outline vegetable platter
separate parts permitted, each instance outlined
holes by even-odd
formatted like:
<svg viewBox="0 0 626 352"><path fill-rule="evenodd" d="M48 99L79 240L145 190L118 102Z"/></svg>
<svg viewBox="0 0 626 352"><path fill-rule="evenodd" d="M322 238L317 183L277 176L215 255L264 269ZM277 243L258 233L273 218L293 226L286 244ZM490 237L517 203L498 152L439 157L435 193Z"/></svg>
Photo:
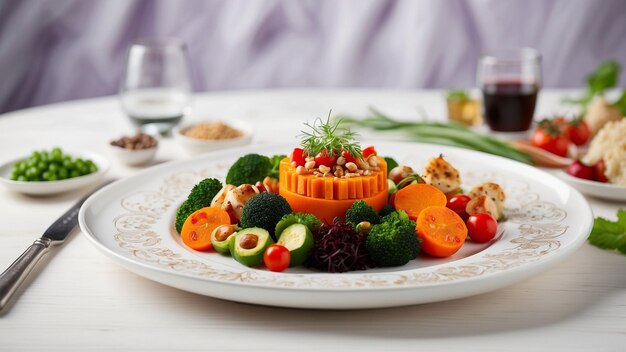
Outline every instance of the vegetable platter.
<svg viewBox="0 0 626 352"><path fill-rule="evenodd" d="M295 165L287 162L294 158L294 146L279 145L236 149L229 153L214 153L187 160L159 165L104 188L86 202L79 215L81 228L93 244L115 262L140 275L172 287L223 299L256 304L297 308L332 309L379 308L448 300L491 291L531 277L575 251L587 239L593 220L589 207L581 195L556 178L530 166L504 158L447 146L409 143L376 143L379 169L388 163L382 156L390 156L401 165L409 165L419 171L441 155L463 175L460 188L469 192L476 184L491 183L500 185L506 194L501 214L492 214L499 219L494 238L472 240L469 236L453 253L427 252L425 237L419 240L419 253L409 253L413 258L403 265L385 262L343 273L322 271L296 251L309 237L328 224L328 219L319 220L323 224L311 225L314 220L295 217L286 209L276 223L287 218L280 232L286 234L281 247L290 249L288 262L285 253L271 242L282 242L274 233L260 231L257 223L247 224L244 213L235 227L232 212L207 214L196 219L196 223L230 224L221 228L214 225L208 236L238 239L220 250L234 253L222 254L213 243L207 248L193 249L185 239L185 224L177 230L177 214L188 198L193 187L210 178L228 184L230 170L240 157L251 154L272 156L292 154L280 161L283 168ZM359 227L341 222L357 234L367 236L385 231L383 224L370 224L369 232ZM267 192L279 185L261 182L263 198L275 198L282 192ZM427 221L411 211L418 203L409 201L404 207L412 222ZM441 206L430 206L431 211L456 210L440 199ZM263 255L249 252L251 241L264 247ZM408 181L407 189L427 185L416 180ZM483 218L466 228L486 226ZM400 189L394 201L406 204ZM282 177L288 170L268 170ZM377 194L390 189L379 187ZM447 219L458 219L456 214ZM359 150L363 155L368 149Z"/></svg>

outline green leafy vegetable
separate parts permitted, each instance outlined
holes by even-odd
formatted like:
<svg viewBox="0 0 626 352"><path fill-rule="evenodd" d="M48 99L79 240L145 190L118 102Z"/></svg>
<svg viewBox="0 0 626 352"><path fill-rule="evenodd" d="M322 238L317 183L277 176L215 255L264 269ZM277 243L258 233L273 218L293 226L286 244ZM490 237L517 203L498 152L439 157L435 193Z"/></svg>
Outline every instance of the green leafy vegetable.
<svg viewBox="0 0 626 352"><path fill-rule="evenodd" d="M617 221L610 221L601 217L595 219L592 231L588 239L591 244L600 248L618 251L626 255L626 210L620 209L617 213Z"/></svg>
<svg viewBox="0 0 626 352"><path fill-rule="evenodd" d="M606 90L616 87L618 82L621 68L620 64L614 60L608 60L603 62L597 67L595 71L585 77L586 87L586 92L582 97L575 99L565 99L564 102L574 104L581 105L583 112L595 96L604 94ZM624 113L625 111L621 109L626 105L622 99L624 95L614 104ZM616 105L616 104L620 103L622 107Z"/></svg>
<svg viewBox="0 0 626 352"><path fill-rule="evenodd" d="M387 164L387 172L389 173L391 170L399 165L396 160L390 157L384 157L384 159Z"/></svg>
<svg viewBox="0 0 626 352"><path fill-rule="evenodd" d="M341 120L330 122L330 112L325 122L320 118L316 119L313 124L305 123L312 131L300 131L303 133L299 136L302 138L301 145L302 149L310 156L314 156L325 150L331 156L340 155L343 149L356 158L362 158L362 151L359 144L355 140L357 134L346 128L340 128Z"/></svg>
<svg viewBox="0 0 626 352"><path fill-rule="evenodd" d="M481 134L473 131L457 123L424 122L401 121L395 120L379 111L373 108L369 108L372 115L363 119L346 116L341 116L341 123L350 126L354 126L373 129L380 131L397 131L402 132L412 137L415 141L460 147L476 150L508 158L530 164L532 158L526 153L520 151L510 144L494 137Z"/></svg>

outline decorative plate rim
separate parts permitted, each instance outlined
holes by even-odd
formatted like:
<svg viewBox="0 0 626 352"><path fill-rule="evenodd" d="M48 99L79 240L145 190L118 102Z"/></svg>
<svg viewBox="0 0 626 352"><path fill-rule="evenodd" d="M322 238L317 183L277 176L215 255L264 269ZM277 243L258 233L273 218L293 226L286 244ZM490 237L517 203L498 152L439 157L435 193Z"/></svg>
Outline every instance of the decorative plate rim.
<svg viewBox="0 0 626 352"><path fill-rule="evenodd" d="M86 219L86 210L104 194L144 176L180 165L190 164L194 161L218 156L218 159L235 158L242 153L261 148L265 150L288 150L288 146L280 144L249 146L229 150L229 157L222 155L224 151L201 155L194 158L166 163L150 168L124 180L119 181L102 189L90 197L82 207L79 216L80 226L91 242L108 255L124 262L126 266L131 264L170 275L179 275L195 280L212 282L218 284L253 286L259 288L265 288L301 291L390 290L411 289L459 283L496 277L521 270L529 270L549 261L553 262L573 251L583 244L592 226L591 209L580 193L558 178L543 171L517 162L495 156L473 151L451 147L427 144L395 142L380 142L385 146L393 148L409 144L414 147L425 146L429 148L439 148L457 153L493 158L500 162L528 169L549 180L569 188L575 203L585 204L586 208L576 210L587 213L582 225L577 231L579 235L562 247L558 238L569 231L566 227L559 234L551 233L549 227L543 235L540 228L527 227L528 232L539 231L539 243L517 243L517 247L502 249L498 253L516 248L525 248L530 251L537 248L532 246L543 245L549 246L543 253L523 260L513 260L509 266L505 265L507 257L493 258L480 266L476 262L484 261L484 251L461 259L425 267L381 272L360 271L340 274L333 274L313 272L309 273L276 273L251 269L226 272L230 277L226 280L224 276L215 276L217 269L199 258L191 259L182 247L176 249L181 260L175 261L151 262L138 256L136 251L134 258L123 255L102 243L92 231ZM189 265L205 270L198 273L189 271ZM554 223L535 223L546 225L557 224L565 219L566 215ZM507 242L514 244L513 240L524 239L523 233ZM171 248L155 248L159 251L175 251ZM124 248L131 252L137 249L132 246ZM454 272L460 267L467 272ZM117 241L118 246L123 249L124 244ZM165 177L160 183L166 182L169 177ZM503 265L498 269L498 262ZM160 252L161 257L167 254ZM303 285L302 280L309 282ZM214 270L213 274L206 270ZM337 281L344 284L337 285ZM474 268L469 267L472 263Z"/></svg>

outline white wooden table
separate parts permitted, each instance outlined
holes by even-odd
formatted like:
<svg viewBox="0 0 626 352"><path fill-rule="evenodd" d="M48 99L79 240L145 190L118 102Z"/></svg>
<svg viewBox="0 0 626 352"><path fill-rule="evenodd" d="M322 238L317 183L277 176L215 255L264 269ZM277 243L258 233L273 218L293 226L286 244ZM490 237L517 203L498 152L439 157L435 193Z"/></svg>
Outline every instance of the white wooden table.
<svg viewBox="0 0 626 352"><path fill-rule="evenodd" d="M118 267L98 251L77 230L67 242L44 259L45 264L24 286L10 310L0 317L0 351L173 350L179 351L196 350L341 350L515 351L625 351L626 340L626 257L600 250L587 244L566 260L530 280L490 293L459 300L401 308L359 311L311 311L273 308L234 303L188 293L147 280ZM253 143L294 142L303 121L326 115L328 111L364 114L370 104L394 116L405 117L416 116L419 105L433 118L445 116L442 91L275 91L207 94L197 96L194 118L242 118L256 124L257 134ZM60 146L68 150L87 150L105 154L108 141L133 131L114 97L40 107L0 116L0 161L28 154L35 149ZM13 193L1 188L0 196L0 270L4 270L53 221L81 196L84 190L47 198L35 198ZM187 157L174 140L163 140L157 156L157 163ZM558 102L563 92L543 91L540 96L539 115L561 111ZM618 208L626 205L589 199L595 215L614 219ZM140 168L125 167L114 159L109 176L121 177L138 172Z"/></svg>

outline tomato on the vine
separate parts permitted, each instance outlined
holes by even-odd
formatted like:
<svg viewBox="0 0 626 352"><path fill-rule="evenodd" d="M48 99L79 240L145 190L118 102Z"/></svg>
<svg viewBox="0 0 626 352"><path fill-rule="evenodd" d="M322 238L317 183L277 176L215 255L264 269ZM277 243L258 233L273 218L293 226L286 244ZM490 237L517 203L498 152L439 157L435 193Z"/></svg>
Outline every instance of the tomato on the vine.
<svg viewBox="0 0 626 352"><path fill-rule="evenodd" d="M294 148L294 149L291 155L291 160L296 163L296 166L304 166L306 161L304 155L304 150L301 148Z"/></svg>
<svg viewBox="0 0 626 352"><path fill-rule="evenodd" d="M364 158L366 159L371 155L377 155L377 153L374 147L375 146L370 146L366 148L362 151L362 153Z"/></svg>
<svg viewBox="0 0 626 352"><path fill-rule="evenodd" d="M454 196L447 201L447 207L457 213L464 221L468 221L469 215L466 211L467 203L472 199L468 196L463 194Z"/></svg>
<svg viewBox="0 0 626 352"><path fill-rule="evenodd" d="M569 139L565 132L556 124L550 120L542 120L531 136L531 143L535 146L557 155L565 157L567 154L569 143Z"/></svg>
<svg viewBox="0 0 626 352"><path fill-rule="evenodd" d="M291 257L289 250L285 247L281 245L277 244L270 244L265 251L263 257L265 266L271 271L277 272L281 272L288 268L290 263Z"/></svg>
<svg viewBox="0 0 626 352"><path fill-rule="evenodd" d="M337 159L337 155L330 155L327 150L322 150L321 152L316 155L314 159L315 163L317 166L322 165L324 165L328 167L332 167L335 163Z"/></svg>
<svg viewBox="0 0 626 352"><path fill-rule="evenodd" d="M468 236L475 242L482 243L487 242L493 239L497 232L497 222L491 215L484 213L479 213L469 217L467 221Z"/></svg>
<svg viewBox="0 0 626 352"><path fill-rule="evenodd" d="M589 127L585 121L581 118L579 118L574 120L569 123L567 129L567 133L571 142L578 146L585 144L589 140L591 132Z"/></svg>
<svg viewBox="0 0 626 352"><path fill-rule="evenodd" d="M341 154L344 158L346 162L351 162L356 163L357 161L355 157L349 152L346 150L342 150Z"/></svg>

